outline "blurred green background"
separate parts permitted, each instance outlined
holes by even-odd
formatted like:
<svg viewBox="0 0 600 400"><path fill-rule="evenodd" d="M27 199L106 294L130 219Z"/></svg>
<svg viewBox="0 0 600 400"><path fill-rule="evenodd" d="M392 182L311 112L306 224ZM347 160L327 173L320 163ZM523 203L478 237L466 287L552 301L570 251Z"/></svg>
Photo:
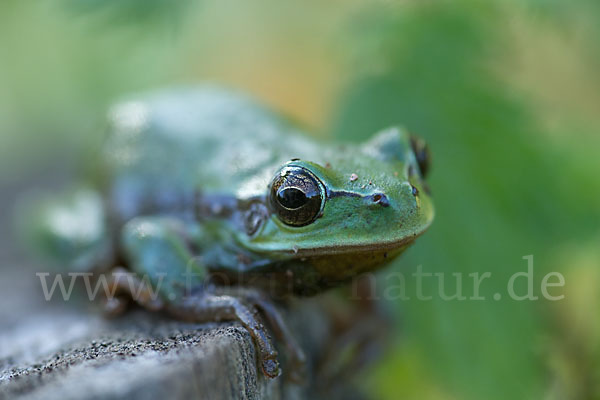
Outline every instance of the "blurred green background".
<svg viewBox="0 0 600 400"><path fill-rule="evenodd" d="M492 272L481 288L485 301L445 301L435 294L430 301L406 300L388 305L397 311L398 329L393 349L364 377L363 384L378 399L600 399L600 85L600 3L596 0L445 1L427 0L235 1L227 0L5 0L0 3L0 187L3 233L7 233L15 193L29 188L51 170L66 170L74 176L102 143L105 109L116 99L128 93L168 85L214 81L245 90L307 125L314 133L342 140L364 140L377 130L399 122L426 139L433 152L433 170L429 180L438 214L432 229L392 268L409 276L420 264L426 272L447 272L447 293L454 293L450 273ZM566 287L551 290L566 297L559 301L493 300L493 293L506 293L506 283L513 273L526 270L525 255L534 255L536 295L544 274L557 270L565 276ZM3 239L3 281L9 280L11 242ZM437 294L438 280L427 279L423 292ZM414 281L408 280L408 295L414 297ZM473 294L466 284L465 295Z"/></svg>

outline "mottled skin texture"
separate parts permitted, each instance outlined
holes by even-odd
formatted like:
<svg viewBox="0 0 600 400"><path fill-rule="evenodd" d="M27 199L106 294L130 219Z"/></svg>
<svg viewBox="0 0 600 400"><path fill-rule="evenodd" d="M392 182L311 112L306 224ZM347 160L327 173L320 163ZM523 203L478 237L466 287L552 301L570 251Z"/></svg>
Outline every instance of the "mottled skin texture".
<svg viewBox="0 0 600 400"><path fill-rule="evenodd" d="M77 190L66 198L68 206L48 205L38 216L41 227L38 242L71 269L90 270L118 265L148 278L161 297L152 301L141 293L135 300L151 309L165 309L180 317L195 320L239 319L256 339L262 369L268 377L278 375L277 357L267 334L252 310L260 310L277 336L286 343L294 361L301 365L303 357L268 297L313 294L385 264L411 244L433 220L433 208L423 180L424 166L416 160L421 150L404 130L393 127L375 135L369 142L356 145L318 143L278 115L242 95L216 88L205 87L158 92L124 101L110 112L110 134L104 154L101 183L93 190ZM304 172L314 184L317 208L315 217L300 226L288 226L271 204L278 199L269 190L283 170ZM113 280L120 293L127 291L125 283Z"/></svg>

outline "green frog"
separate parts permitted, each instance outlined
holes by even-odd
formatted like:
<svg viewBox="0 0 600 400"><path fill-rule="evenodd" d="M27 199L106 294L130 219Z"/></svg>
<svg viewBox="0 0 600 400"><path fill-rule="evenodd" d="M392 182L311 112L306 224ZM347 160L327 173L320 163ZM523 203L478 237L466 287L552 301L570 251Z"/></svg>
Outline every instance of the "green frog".
<svg viewBox="0 0 600 400"><path fill-rule="evenodd" d="M127 296L148 309L164 311L189 321L237 320L248 330L256 344L259 363L265 376L276 377L280 372L278 357L270 338L269 331L286 345L292 365L301 365L305 358L273 302L285 297L314 295L388 263L414 242L431 224L434 212L425 178L430 164L426 143L398 127L387 128L362 144L327 144L310 137L294 124L245 95L216 87L203 86L163 90L127 99L109 111L109 136L102 155L101 171L92 187L73 191L60 201L48 202L36 215L35 239L39 247L69 271L131 271L139 281L140 289L132 290L131 275L110 273L109 284L116 296L106 301L109 309L120 310ZM268 333L261 320L271 326Z"/></svg>

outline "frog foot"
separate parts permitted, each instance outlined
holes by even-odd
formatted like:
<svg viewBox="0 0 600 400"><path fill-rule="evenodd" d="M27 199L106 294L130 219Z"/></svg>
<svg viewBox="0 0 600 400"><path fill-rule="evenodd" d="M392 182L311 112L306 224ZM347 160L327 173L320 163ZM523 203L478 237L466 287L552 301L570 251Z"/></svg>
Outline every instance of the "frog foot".
<svg viewBox="0 0 600 400"><path fill-rule="evenodd" d="M237 296L242 298L249 304L261 312L272 330L278 342L283 344L286 350L286 354L288 358L286 364L286 375L289 380L295 383L302 384L306 379L306 357L302 349L295 339L274 303L262 292L256 289L244 288L232 288L231 291L235 292Z"/></svg>
<svg viewBox="0 0 600 400"><path fill-rule="evenodd" d="M202 293L197 295L185 297L179 304L168 304L165 308L171 314L180 319L192 322L222 321L229 320L240 322L252 337L257 348L258 360L263 374L270 378L277 378L281 373L277 352L266 329L257 317L252 306L246 304L238 298L228 295L221 295L210 293Z"/></svg>
<svg viewBox="0 0 600 400"><path fill-rule="evenodd" d="M164 306L162 301L154 295L154 292L147 282L140 279L122 267L115 267L107 280L107 290L111 295L104 298L103 307L104 305L104 315L109 318L118 316L124 313L128 309L130 304L134 302L149 310L156 311L161 310Z"/></svg>
<svg viewBox="0 0 600 400"><path fill-rule="evenodd" d="M270 358L263 359L263 360L261 364L261 368L264 375L270 378L274 378L278 377L281 373L281 371L279 367L279 363L277 359L277 355L273 358L268 359Z"/></svg>

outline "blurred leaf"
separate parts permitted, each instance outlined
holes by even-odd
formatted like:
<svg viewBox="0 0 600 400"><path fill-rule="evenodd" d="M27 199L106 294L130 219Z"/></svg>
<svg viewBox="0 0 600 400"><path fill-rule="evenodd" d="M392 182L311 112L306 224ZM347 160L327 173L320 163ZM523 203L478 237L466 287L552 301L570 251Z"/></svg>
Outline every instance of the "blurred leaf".
<svg viewBox="0 0 600 400"><path fill-rule="evenodd" d="M64 0L67 7L73 11L82 14L99 14L105 19L106 23L115 24L166 23L173 24L178 22L184 14L187 8L193 0Z"/></svg>
<svg viewBox="0 0 600 400"><path fill-rule="evenodd" d="M436 297L431 301L408 301L402 309L408 329L407 347L416 346L426 359L427 370L436 371L430 378L448 388L460 398L486 399L541 398L546 374L537 344L542 331L541 319L533 302L495 301L491 298L494 293L506 294L506 283L511 275L526 268L523 256L533 254L535 258L536 282L539 295L539 282L548 269L548 252L557 241L587 236L598 229L596 221L600 220L599 185L592 174L575 167L590 160L577 157L580 146L553 147L536 126L525 103L515 100L510 93L486 68L488 58L498 44L498 35L504 22L501 10L493 5L483 6L475 1L456 4L438 3L399 9L397 13L371 19L371 23L386 22L369 30L369 21L362 23L353 43L360 50L355 59L367 60L362 76L344 92L334 128L337 138L363 140L376 131L391 125L402 124L427 139L433 151L433 173L430 180L437 212L433 227L402 261L403 265L423 264L423 271L452 273L491 272L494 277L484 284L486 301L448 302ZM427 293L437 293L437 282L432 279L425 285ZM385 398L395 398L395 392L381 392ZM414 271L404 268L406 275Z"/></svg>

